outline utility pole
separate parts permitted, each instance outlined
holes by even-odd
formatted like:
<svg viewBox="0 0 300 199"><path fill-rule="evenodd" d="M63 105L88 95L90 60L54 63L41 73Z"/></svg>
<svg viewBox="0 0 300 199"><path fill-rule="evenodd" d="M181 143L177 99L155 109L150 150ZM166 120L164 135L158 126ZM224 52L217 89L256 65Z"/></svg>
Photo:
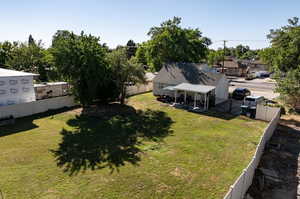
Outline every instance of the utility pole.
<svg viewBox="0 0 300 199"><path fill-rule="evenodd" d="M224 40L223 41L223 46L224 44L223 51L223 62L222 69L222 73L224 73L224 69L225 65L224 67L225 57L226 43L228 41Z"/></svg>

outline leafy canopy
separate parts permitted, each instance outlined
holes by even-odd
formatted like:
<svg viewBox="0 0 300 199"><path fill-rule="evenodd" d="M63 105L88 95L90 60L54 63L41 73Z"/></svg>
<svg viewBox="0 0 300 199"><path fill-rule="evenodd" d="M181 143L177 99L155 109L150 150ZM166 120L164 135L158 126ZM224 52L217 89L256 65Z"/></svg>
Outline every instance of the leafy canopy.
<svg viewBox="0 0 300 199"><path fill-rule="evenodd" d="M298 23L299 19L295 17L288 20L288 25L287 25L275 30L274 29L270 30L270 34L267 36L271 41L271 47L263 50L261 53L262 58L268 63L272 65L274 71L276 71L277 75L276 82L277 80L277 91L284 97L286 97L286 102L294 107L300 102L300 26Z"/></svg>
<svg viewBox="0 0 300 199"><path fill-rule="evenodd" d="M148 33L151 38L148 42L144 43L144 45L140 46L137 52L137 59L145 62L144 55L146 58L147 64L151 66L153 70L158 71L162 66L162 64L172 62L199 62L206 57L208 51L208 47L211 43L210 39L202 36L202 32L198 29L187 28L183 28L180 26L181 18L177 17L173 17L175 18L163 22L160 26L156 27L152 27Z"/></svg>
<svg viewBox="0 0 300 199"><path fill-rule="evenodd" d="M111 70L113 75L113 79L117 86L120 94L120 101L123 105L126 95L126 86L129 84L143 83L145 80L145 74L144 69L141 63L138 63L137 59L133 57L129 60L127 56L128 55L126 49L120 48L113 51L107 55L107 59Z"/></svg>
<svg viewBox="0 0 300 199"><path fill-rule="evenodd" d="M59 73L73 86L73 92L76 98L84 105L88 105L93 103L98 100L107 100L116 96L115 95L113 85L111 81L109 68L105 59L106 53L106 49L99 43L100 41L99 37L84 34L82 31L80 35L64 30L58 30L53 37L51 53L52 52L55 64Z"/></svg>

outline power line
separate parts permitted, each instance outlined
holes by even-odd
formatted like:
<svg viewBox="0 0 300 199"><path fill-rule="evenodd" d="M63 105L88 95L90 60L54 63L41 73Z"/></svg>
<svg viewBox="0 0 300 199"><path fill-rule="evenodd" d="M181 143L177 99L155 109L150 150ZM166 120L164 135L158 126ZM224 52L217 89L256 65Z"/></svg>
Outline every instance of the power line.
<svg viewBox="0 0 300 199"><path fill-rule="evenodd" d="M232 41L235 42L268 42L268 40L225 40L230 42ZM215 43L220 42L224 42L224 40L216 40L211 42Z"/></svg>

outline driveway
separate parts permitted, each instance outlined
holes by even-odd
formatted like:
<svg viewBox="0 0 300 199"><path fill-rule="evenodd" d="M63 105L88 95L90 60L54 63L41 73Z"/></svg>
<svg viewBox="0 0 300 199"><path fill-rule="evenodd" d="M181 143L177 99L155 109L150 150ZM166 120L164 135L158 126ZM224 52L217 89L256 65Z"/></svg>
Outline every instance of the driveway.
<svg viewBox="0 0 300 199"><path fill-rule="evenodd" d="M250 90L252 95L259 96L263 96L268 99L272 99L278 97L279 95L279 93L275 93L274 90L276 86L274 81L268 78L261 79L247 80L243 79L245 78L238 78L234 77L229 79L231 79L230 85L229 92L234 92L232 91L236 88L246 88Z"/></svg>

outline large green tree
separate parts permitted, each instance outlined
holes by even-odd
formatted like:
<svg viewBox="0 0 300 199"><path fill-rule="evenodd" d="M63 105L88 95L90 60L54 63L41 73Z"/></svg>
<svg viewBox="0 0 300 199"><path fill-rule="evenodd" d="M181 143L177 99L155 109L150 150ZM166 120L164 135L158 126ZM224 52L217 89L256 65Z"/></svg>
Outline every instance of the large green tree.
<svg viewBox="0 0 300 199"><path fill-rule="evenodd" d="M113 79L117 86L120 94L120 100L121 104L124 104L126 96L126 87L130 84L143 83L145 80L145 74L143 66L140 62L139 64L137 60L134 56L130 59L128 59L126 49L124 49L120 48L120 49L115 50L108 54L107 59L111 70L113 75Z"/></svg>
<svg viewBox="0 0 300 199"><path fill-rule="evenodd" d="M273 69L277 74L277 90L280 94L286 98L286 102L295 107L296 104L300 102L300 27L298 18L294 17L294 18L288 20L288 25L282 27L274 30L272 29L267 37L271 40L271 47L263 50L260 54L267 63L272 64Z"/></svg>
<svg viewBox="0 0 300 199"><path fill-rule="evenodd" d="M134 56L135 56L137 48L137 47L136 43L132 40L129 40L126 45L126 50L127 58L129 59Z"/></svg>
<svg viewBox="0 0 300 199"><path fill-rule="evenodd" d="M9 58L6 60L5 64L9 66L11 68L15 70L30 72L39 74L39 79L42 81L46 81L48 80L46 72L46 69L47 63L45 63L44 54L45 49L44 49L41 41L37 41L39 42L28 43L24 42L25 43L15 43L13 49L11 50Z"/></svg>
<svg viewBox="0 0 300 199"><path fill-rule="evenodd" d="M146 52L147 63L155 70L157 71L161 68L164 63L177 62L199 62L205 59L207 55L208 51L208 47L211 43L210 39L202 36L202 32L198 29L184 28L180 26L181 22L181 18L177 17L173 17L175 18L163 22L160 26L152 27L148 33L151 39L140 48L144 48Z"/></svg>
<svg viewBox="0 0 300 199"><path fill-rule="evenodd" d="M111 72L105 59L107 50L100 43L100 38L91 35L87 35L82 32L79 36L71 32L63 30L64 31L57 31L53 38L51 50L57 70L63 77L67 81L73 86L73 92L76 98L84 105L89 105L99 101L106 101L116 97L117 93L111 78Z"/></svg>
<svg viewBox="0 0 300 199"><path fill-rule="evenodd" d="M8 60L12 58L13 51L17 45L17 43L15 42L12 43L8 41L4 41L3 43L0 43L0 64L5 65L7 64Z"/></svg>

